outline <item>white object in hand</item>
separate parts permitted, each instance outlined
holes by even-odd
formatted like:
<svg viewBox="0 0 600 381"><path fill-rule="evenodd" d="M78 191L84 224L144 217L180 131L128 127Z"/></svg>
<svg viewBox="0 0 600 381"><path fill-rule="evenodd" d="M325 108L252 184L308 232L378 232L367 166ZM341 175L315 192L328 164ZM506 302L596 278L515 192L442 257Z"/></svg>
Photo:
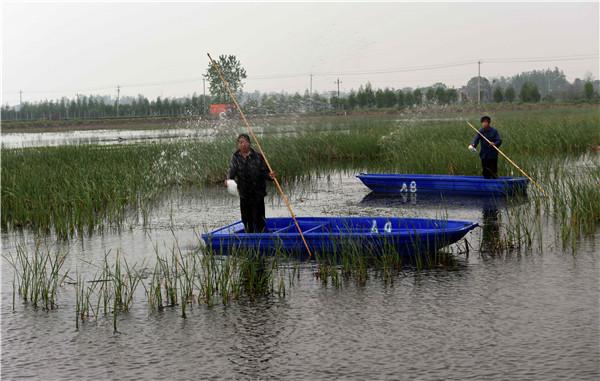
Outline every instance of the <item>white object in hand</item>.
<svg viewBox="0 0 600 381"><path fill-rule="evenodd" d="M237 184L234 180L228 179L227 182L227 189L230 194L235 195L237 196L238 194L237 188Z"/></svg>
<svg viewBox="0 0 600 381"><path fill-rule="evenodd" d="M471 152L476 153L477 151L477 150L473 145L469 145L468 148Z"/></svg>

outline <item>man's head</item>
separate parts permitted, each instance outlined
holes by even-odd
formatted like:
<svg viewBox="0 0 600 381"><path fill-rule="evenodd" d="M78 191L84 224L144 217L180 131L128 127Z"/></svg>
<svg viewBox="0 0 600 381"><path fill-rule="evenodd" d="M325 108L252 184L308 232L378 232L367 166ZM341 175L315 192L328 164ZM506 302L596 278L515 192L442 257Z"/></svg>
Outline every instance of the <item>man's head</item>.
<svg viewBox="0 0 600 381"><path fill-rule="evenodd" d="M488 128L490 124L491 120L492 119L488 116L483 116L480 121L482 125L483 128Z"/></svg>
<svg viewBox="0 0 600 381"><path fill-rule="evenodd" d="M249 152L250 148L250 139L249 135L243 133L238 136L237 141L237 146L240 151L240 152L245 153Z"/></svg>

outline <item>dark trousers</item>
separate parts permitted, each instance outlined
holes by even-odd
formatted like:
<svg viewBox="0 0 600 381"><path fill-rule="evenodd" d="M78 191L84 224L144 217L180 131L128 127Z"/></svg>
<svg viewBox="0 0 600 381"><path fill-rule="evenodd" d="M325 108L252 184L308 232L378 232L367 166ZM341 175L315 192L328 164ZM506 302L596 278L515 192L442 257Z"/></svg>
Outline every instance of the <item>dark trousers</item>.
<svg viewBox="0 0 600 381"><path fill-rule="evenodd" d="M498 178L498 172L497 168L498 160L497 158L493 159L481 159L482 168L483 168L482 174L485 179L494 179Z"/></svg>
<svg viewBox="0 0 600 381"><path fill-rule="evenodd" d="M259 196L260 197L240 198L240 203L241 215L245 230L246 233L261 233L265 231L266 222L265 219L265 209L264 198Z"/></svg>

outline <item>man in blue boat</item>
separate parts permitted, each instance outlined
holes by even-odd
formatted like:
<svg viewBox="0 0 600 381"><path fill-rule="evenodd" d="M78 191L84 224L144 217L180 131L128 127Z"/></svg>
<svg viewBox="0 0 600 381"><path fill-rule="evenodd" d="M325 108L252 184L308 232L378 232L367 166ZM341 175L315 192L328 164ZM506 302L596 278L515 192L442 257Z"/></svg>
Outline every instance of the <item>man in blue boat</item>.
<svg viewBox="0 0 600 381"><path fill-rule="evenodd" d="M494 179L498 178L498 172L497 168L498 160L498 151L492 146L500 147L502 140L497 130L490 125L492 119L488 116L483 116L480 121L481 121L482 127L479 132L492 143L490 144L478 134L476 134L472 142L467 148L473 152L477 152L476 147L481 142L481 146L479 154L481 161L483 171L482 172L484 179Z"/></svg>
<svg viewBox="0 0 600 381"><path fill-rule="evenodd" d="M266 226L264 197L266 196L266 180L272 180L275 174L269 172L263 156L251 147L250 138L247 134L240 134L237 139L237 149L231 158L228 175L228 180L234 180L237 184L237 189L240 199L240 207L242 220L246 233L260 233L265 231Z"/></svg>

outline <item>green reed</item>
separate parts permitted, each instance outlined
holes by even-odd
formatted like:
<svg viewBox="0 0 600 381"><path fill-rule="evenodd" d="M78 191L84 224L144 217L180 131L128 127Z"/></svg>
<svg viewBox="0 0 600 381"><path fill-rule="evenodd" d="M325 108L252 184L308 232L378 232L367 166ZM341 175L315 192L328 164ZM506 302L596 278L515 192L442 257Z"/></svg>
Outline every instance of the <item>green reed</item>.
<svg viewBox="0 0 600 381"><path fill-rule="evenodd" d="M121 230L125 224L145 223L159 195L175 187L190 186L202 187L222 182L234 144L234 132L229 136L221 136L212 142L192 141L112 146L72 146L2 150L1 226L3 230L28 228L43 233L53 232L62 239L105 230ZM323 120L324 126L314 125L304 126L292 136L265 135L262 142L273 166L286 183L309 178L315 173L340 168L417 173L480 174L479 159L465 149L474 135L462 120L434 121L395 121L389 118L340 118ZM511 158L529 171L544 167L549 157L576 157L600 145L600 135L597 130L598 114L595 108L562 108L557 110L501 112L493 116L494 125L499 129L505 142L502 148ZM500 160L500 173L517 176L521 175L504 160ZM278 126L268 126L275 131Z"/></svg>
<svg viewBox="0 0 600 381"><path fill-rule="evenodd" d="M171 248L161 253L156 246L156 261L153 267L129 263L124 253L118 251L113 255L108 250L99 264L88 263L95 272L77 270L72 283L76 329L81 329L81 324L104 317L111 320L114 332L118 333L119 316L129 313L136 302L145 299L150 312L159 312L168 307L180 310L182 318L187 318L194 305L212 306L218 303L225 305L240 299L256 300L265 297L287 297L288 291L300 278L302 268L313 267L313 277L324 286L341 287L344 282L352 281L359 287L364 287L369 279L382 279L385 284L392 283L396 277L408 268L419 271L439 266L444 263L438 253L421 253L430 257L420 263L415 254L406 257L390 241L381 247L366 247L360 243L342 239L332 252L316 253L315 261L299 261L297 253L290 253L279 250L266 255L255 250L238 249L224 255L204 247L189 251L182 251L176 240ZM14 264L19 297L36 305L34 300L47 300L44 305L46 309L57 308L58 291L63 288L68 271L62 271L66 256L58 251L35 249L35 255L29 254L24 247L20 247L15 255L6 258ZM48 288L47 292L38 292L34 286L39 283L44 284L39 289ZM39 275L45 267L46 276ZM36 294L47 295L34 298Z"/></svg>
<svg viewBox="0 0 600 381"><path fill-rule="evenodd" d="M62 270L65 262L66 254L59 251L53 252L48 248L42 247L42 243L38 239L35 243L33 252L30 254L25 244L18 244L14 254L9 253L3 256L13 268L15 276L17 280L13 282L13 294L16 283L19 296L26 302L30 303L34 308L41 307L46 310L57 308L57 295L58 289L64 282L69 273Z"/></svg>

